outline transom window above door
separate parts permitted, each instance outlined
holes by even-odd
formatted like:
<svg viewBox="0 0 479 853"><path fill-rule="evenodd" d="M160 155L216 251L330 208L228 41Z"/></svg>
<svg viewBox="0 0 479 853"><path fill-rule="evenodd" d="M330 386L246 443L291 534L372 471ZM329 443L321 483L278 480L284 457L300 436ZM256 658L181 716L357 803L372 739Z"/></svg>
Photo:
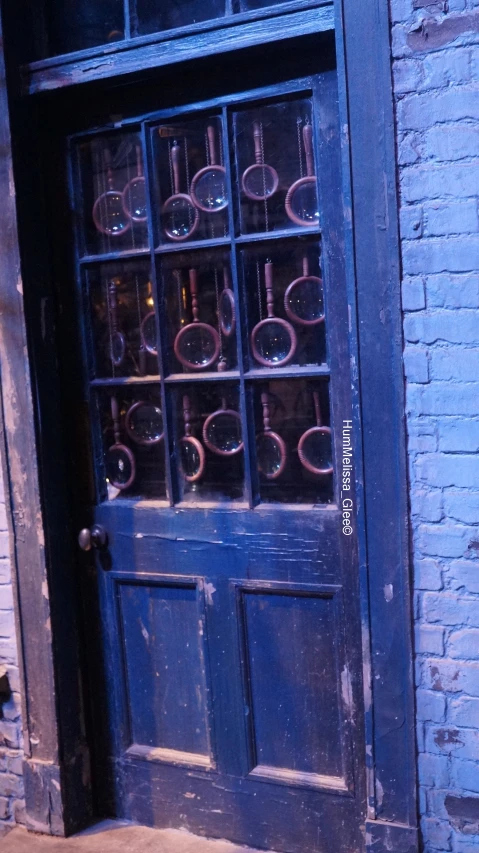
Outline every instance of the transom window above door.
<svg viewBox="0 0 479 853"><path fill-rule="evenodd" d="M203 23L256 12L266 7L280 6L286 2L291 6L302 6L301 2L294 3L289 0L103 0L94 4L89 0L44 0L35 12L44 33L41 46L42 57L59 55L123 41L137 37L199 25Z"/></svg>
<svg viewBox="0 0 479 853"><path fill-rule="evenodd" d="M198 110L118 131L100 132L75 143L74 206L78 216L78 266L89 358L92 427L103 463L99 484L99 498L154 499L171 503L204 504L221 501L252 507L261 502L320 506L334 502L333 448L329 385L335 386L328 361L330 323L334 323L334 302L329 306L324 220L317 175L331 168L317 141L319 116L328 112L312 90L226 104L210 111Z"/></svg>

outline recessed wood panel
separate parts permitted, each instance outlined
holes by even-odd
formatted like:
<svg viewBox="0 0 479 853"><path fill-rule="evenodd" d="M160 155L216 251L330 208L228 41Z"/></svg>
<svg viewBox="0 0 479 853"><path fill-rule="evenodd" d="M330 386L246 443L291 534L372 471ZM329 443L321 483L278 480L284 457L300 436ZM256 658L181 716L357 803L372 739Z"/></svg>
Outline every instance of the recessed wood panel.
<svg viewBox="0 0 479 853"><path fill-rule="evenodd" d="M311 787L331 787L345 791L342 744L344 734L341 717L336 644L338 639L336 621L336 601L333 596L289 591L241 590L244 637L245 671L250 704L249 711L252 760L252 775L283 783Z"/></svg>
<svg viewBox="0 0 479 853"><path fill-rule="evenodd" d="M123 634L125 670L132 743L149 748L147 757L174 760L168 751L204 756L209 754L207 724L206 680L202 646L203 622L196 585L136 585L132 583L119 584L120 608Z"/></svg>

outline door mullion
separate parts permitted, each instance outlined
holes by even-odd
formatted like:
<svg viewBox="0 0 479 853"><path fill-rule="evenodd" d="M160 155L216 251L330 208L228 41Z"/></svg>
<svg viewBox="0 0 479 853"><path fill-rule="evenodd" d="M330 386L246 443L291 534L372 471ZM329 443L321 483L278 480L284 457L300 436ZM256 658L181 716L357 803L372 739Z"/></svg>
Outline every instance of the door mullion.
<svg viewBox="0 0 479 853"><path fill-rule="evenodd" d="M222 110L222 125L224 144L224 152L226 172L227 190L230 201L228 208L229 229L231 242L231 253L230 257L235 303L238 309L238 331L236 337L238 370L240 375L240 408L244 449L244 465L245 487L247 501L250 508L255 506L257 490L254 483L252 471L250 447L250 438L248 426L253 420L247 416L251 413L247 400L244 365L245 354L243 337L246 319L244 315L245 309L242 303L239 285L238 266L238 253L236 239L235 209L237 200L237 193L233 192L231 146L230 142L228 109L225 105Z"/></svg>
<svg viewBox="0 0 479 853"><path fill-rule="evenodd" d="M165 384L165 368L164 364L161 331L163 316L163 307L160 297L157 278L157 258L155 252L155 230L156 222L153 218L154 203L153 192L154 185L153 174L153 150L151 133L146 123L142 123L141 131L142 143L145 154L145 173L148 224L148 239L150 250L151 279L154 296L156 320L158 364L160 379L160 389L164 428L165 468L169 503L173 505L178 499L175 477L173 477L172 464L173 455L170 451L173 432L172 417L169 408Z"/></svg>

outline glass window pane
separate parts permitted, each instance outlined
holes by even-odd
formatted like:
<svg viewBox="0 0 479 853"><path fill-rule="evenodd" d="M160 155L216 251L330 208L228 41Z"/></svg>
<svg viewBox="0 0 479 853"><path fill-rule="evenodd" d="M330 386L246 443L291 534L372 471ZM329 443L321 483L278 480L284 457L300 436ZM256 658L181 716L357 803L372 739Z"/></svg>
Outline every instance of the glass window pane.
<svg viewBox="0 0 479 853"><path fill-rule="evenodd" d="M329 425L329 392L328 381L304 380L274 380L254 386L254 396L256 439L256 458L259 475L261 500L266 502L301 503L312 504L333 502L333 458L332 437Z"/></svg>
<svg viewBox="0 0 479 853"><path fill-rule="evenodd" d="M244 457L241 419L239 412L239 389L237 384L226 382L181 384L172 391L173 405L176 417L177 470L181 499L191 504L225 500L229 502L244 500Z"/></svg>
<svg viewBox="0 0 479 853"><path fill-rule="evenodd" d="M225 0L136 0L136 18L133 23L133 29L139 35L181 27L225 16Z"/></svg>
<svg viewBox="0 0 479 853"><path fill-rule="evenodd" d="M312 105L310 99L296 100L242 110L234 113L233 124L237 178L240 190L240 227L243 234L268 232L295 228L306 229L319 228L319 214L315 160L313 146Z"/></svg>
<svg viewBox="0 0 479 853"><path fill-rule="evenodd" d="M237 314L232 287L230 266L228 253L216 250L167 256L162 258L162 300L165 307L165 318L166 328L162 333L167 348L166 369L172 374L183 373L224 372L236 369L236 332Z"/></svg>
<svg viewBox="0 0 479 853"><path fill-rule="evenodd" d="M102 436L106 496L110 500L123 497L132 498L166 498L166 493L164 450L164 419L158 387L142 386L140 390L119 387L108 391L98 391L97 396Z"/></svg>
<svg viewBox="0 0 479 853"><path fill-rule="evenodd" d="M98 136L79 145L79 152L83 201L83 254L104 254L145 248L148 244L146 187L144 175L144 157L138 136L133 133L118 133L105 136Z"/></svg>
<svg viewBox="0 0 479 853"><path fill-rule="evenodd" d="M143 261L130 261L110 263L88 269L85 275L85 284L89 295L92 327L93 367L95 378L112 378L136 376L158 375L156 319L152 282L148 263Z"/></svg>
<svg viewBox="0 0 479 853"><path fill-rule="evenodd" d="M160 239L162 243L177 245L185 242L219 238L228 236L228 208L229 202L223 152L222 126L218 117L207 118L185 122L177 121L159 127L156 135L157 196L160 224Z"/></svg>
<svg viewBox="0 0 479 853"><path fill-rule="evenodd" d="M91 2L91 0L48 0L46 12L49 49L49 55L55 55L76 51L114 42L124 38L124 7L123 0L101 0L101 2Z"/></svg>
<svg viewBox="0 0 479 853"><path fill-rule="evenodd" d="M243 291L246 308L249 334L249 369L266 369L286 367L292 365L320 365L326 363L326 325L320 250L320 244L296 241L290 244L283 241L282 249L275 247L242 251Z"/></svg>

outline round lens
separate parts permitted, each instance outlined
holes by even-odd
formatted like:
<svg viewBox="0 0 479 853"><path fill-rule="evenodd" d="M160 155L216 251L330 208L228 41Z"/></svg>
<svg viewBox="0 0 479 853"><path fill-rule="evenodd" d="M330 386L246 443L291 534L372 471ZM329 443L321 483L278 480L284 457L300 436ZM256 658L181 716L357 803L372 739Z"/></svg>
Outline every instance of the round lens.
<svg viewBox="0 0 479 853"><path fill-rule="evenodd" d="M176 197L171 197L165 204L163 212L163 225L166 232L174 238L179 239L184 239L192 232L195 221L196 213L192 204L187 198L178 196Z"/></svg>
<svg viewBox="0 0 479 853"><path fill-rule="evenodd" d="M253 343L257 352L264 360L273 365L286 359L290 352L292 344L291 336L289 330L282 324L272 320L259 327L256 332L253 339Z"/></svg>
<svg viewBox="0 0 479 853"><path fill-rule="evenodd" d="M105 462L107 479L112 485L120 489L126 488L132 479L134 474L133 464L125 448L120 445L114 445L107 451Z"/></svg>
<svg viewBox="0 0 479 853"><path fill-rule="evenodd" d="M229 291L223 291L220 296L220 303L219 310L221 329L224 334L228 335L232 333L235 317L234 312L234 308L230 293Z"/></svg>
<svg viewBox="0 0 479 853"><path fill-rule="evenodd" d="M106 192L99 200L95 208L95 213L98 227L105 232L114 236L122 233L129 228L129 220L123 208L122 195L116 192Z"/></svg>
<svg viewBox="0 0 479 853"><path fill-rule="evenodd" d="M142 324L141 330L142 334L143 343L147 350L153 354L157 354L156 327L156 318L154 312L152 312L146 316Z"/></svg>
<svg viewBox="0 0 479 853"><path fill-rule="evenodd" d="M224 208L227 204L225 178L223 170L217 169L211 167L197 180L195 188L195 196L201 208L213 212Z"/></svg>
<svg viewBox="0 0 479 853"><path fill-rule="evenodd" d="M183 471L186 477L193 477L199 473L201 466L201 461L200 454L194 443L184 439L181 443L181 462Z"/></svg>
<svg viewBox="0 0 479 853"><path fill-rule="evenodd" d="M135 221L145 221L147 217L147 208L146 195L145 178L139 177L129 182L125 196L126 209L131 218Z"/></svg>
<svg viewBox="0 0 479 853"><path fill-rule="evenodd" d="M318 471L330 469L332 466L332 452L331 437L329 433L326 433L318 431L312 431L305 439L302 445L302 455L309 464Z"/></svg>
<svg viewBox="0 0 479 853"><path fill-rule="evenodd" d="M315 181L301 184L293 193L291 199L291 209L294 215L307 225L317 225L319 222L319 215L316 184Z"/></svg>
<svg viewBox="0 0 479 853"><path fill-rule="evenodd" d="M203 324L197 324L193 323L185 327L178 344L178 353L185 364L198 368L210 364L216 353L217 345L213 331Z"/></svg>
<svg viewBox="0 0 479 853"><path fill-rule="evenodd" d="M132 410L128 420L128 431L132 438L141 444L154 444L159 442L163 437L163 419L161 409L152 403L145 402Z"/></svg>
<svg viewBox="0 0 479 853"><path fill-rule="evenodd" d="M314 277L306 278L293 287L287 297L287 305L292 315L301 321L310 322L317 321L323 317L324 313L324 307L323 290L321 281Z"/></svg>
<svg viewBox="0 0 479 853"><path fill-rule="evenodd" d="M275 173L267 166L263 165L256 165L250 169L244 180L244 189L250 196L254 196L261 200L265 199L272 195L275 191L277 184Z"/></svg>
<svg viewBox="0 0 479 853"><path fill-rule="evenodd" d="M241 426L240 420L233 415L225 412L217 415L211 420L206 429L206 436L208 443L212 445L223 453L232 454L240 448L242 443Z"/></svg>
<svg viewBox="0 0 479 853"><path fill-rule="evenodd" d="M270 478L278 474L283 464L283 454L281 446L274 436L263 433L257 439L257 455L258 467L261 473Z"/></svg>
<svg viewBox="0 0 479 853"><path fill-rule="evenodd" d="M123 336L120 332L114 332L111 337L111 357L112 361L115 366L120 366L123 361L125 353L125 340Z"/></svg>

